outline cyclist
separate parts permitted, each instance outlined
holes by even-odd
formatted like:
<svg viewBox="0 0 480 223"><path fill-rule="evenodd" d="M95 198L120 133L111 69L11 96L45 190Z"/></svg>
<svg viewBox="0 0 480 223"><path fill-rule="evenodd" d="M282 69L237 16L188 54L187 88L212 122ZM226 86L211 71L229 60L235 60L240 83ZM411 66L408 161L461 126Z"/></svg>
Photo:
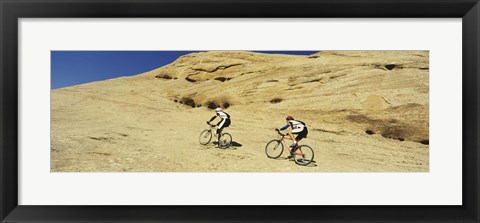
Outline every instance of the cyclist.
<svg viewBox="0 0 480 223"><path fill-rule="evenodd" d="M219 107L215 109L216 115L212 117L208 122L207 120L208 125L212 121L217 117L218 117L221 119L217 124L217 132L216 130L217 139L212 143L218 143L219 140L222 132L223 128L228 127L231 123L230 119L230 115L223 111L221 111L223 110Z"/></svg>
<svg viewBox="0 0 480 223"><path fill-rule="evenodd" d="M290 159L295 152L298 147L298 143L301 139L306 138L308 134L308 130L305 123L301 121L297 120L296 120L291 116L287 116L286 119L287 124L281 128L280 129L276 128L276 131L288 129L286 128L291 127L291 131L288 132L288 133L292 141L294 142L289 146L293 149L289 149L291 155L289 157ZM293 134L297 135L295 138Z"/></svg>

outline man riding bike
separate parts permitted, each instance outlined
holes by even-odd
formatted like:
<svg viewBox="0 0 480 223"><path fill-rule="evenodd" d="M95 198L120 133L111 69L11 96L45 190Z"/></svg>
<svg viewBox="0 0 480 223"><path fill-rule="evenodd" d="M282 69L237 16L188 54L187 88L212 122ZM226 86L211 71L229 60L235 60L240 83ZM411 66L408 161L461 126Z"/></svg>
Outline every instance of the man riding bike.
<svg viewBox="0 0 480 223"><path fill-rule="evenodd" d="M288 157L290 158L294 154L298 147L298 143L301 139L306 138L308 134L308 130L304 122L297 120L293 120L295 119L291 116L287 116L286 119L287 124L281 128L280 129L276 128L276 131L288 129L286 128L291 127L291 131L288 132L288 133L292 141L294 142L289 146L293 149L289 149L291 156ZM293 134L297 135L295 138Z"/></svg>
<svg viewBox="0 0 480 223"><path fill-rule="evenodd" d="M220 139L221 133L223 129L229 126L231 122L230 119L230 115L223 111L222 110L222 109L218 107L218 108L215 109L216 115L212 117L208 122L207 120L208 125L212 121L217 117L218 117L221 119L217 124L217 133L216 131L217 139L212 143L218 143L218 142Z"/></svg>

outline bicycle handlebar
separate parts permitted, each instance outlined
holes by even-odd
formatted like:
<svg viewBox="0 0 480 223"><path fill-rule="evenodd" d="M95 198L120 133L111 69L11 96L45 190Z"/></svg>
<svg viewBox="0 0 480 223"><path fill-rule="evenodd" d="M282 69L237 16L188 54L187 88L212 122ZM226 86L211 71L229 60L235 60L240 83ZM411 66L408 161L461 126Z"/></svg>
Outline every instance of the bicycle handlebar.
<svg viewBox="0 0 480 223"><path fill-rule="evenodd" d="M287 134L283 134L279 129L276 129L277 133L282 136L287 136Z"/></svg>

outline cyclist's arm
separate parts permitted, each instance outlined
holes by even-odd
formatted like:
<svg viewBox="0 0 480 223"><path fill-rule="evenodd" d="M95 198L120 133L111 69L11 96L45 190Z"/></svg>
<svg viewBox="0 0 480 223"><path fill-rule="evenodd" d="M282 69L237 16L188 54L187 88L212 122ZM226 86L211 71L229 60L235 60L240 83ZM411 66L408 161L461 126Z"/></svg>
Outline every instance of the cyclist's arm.
<svg viewBox="0 0 480 223"><path fill-rule="evenodd" d="M216 117L217 116L213 116L208 122L209 122L213 121Z"/></svg>
<svg viewBox="0 0 480 223"><path fill-rule="evenodd" d="M289 124L286 125L281 128L280 129L280 130L284 130L288 128L289 126Z"/></svg>
<svg viewBox="0 0 480 223"><path fill-rule="evenodd" d="M287 134L291 137L289 138L296 143L295 138L293 135L291 129L290 132L289 130ZM280 129L280 130L284 130L288 128L289 126L290 128L290 124L287 124Z"/></svg>

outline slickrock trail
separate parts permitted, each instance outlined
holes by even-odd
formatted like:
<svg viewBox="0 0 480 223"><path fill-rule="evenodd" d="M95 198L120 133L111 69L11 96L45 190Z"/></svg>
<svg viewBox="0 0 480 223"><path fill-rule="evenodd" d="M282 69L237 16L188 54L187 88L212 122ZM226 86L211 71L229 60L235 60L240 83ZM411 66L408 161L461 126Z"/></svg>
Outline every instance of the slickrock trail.
<svg viewBox="0 0 480 223"><path fill-rule="evenodd" d="M326 51L307 56L277 55L238 51L213 51L185 55L169 65L138 75L113 79L54 90L51 94L51 172L286 172L429 172L429 56L427 51ZM308 138L300 142L309 145L315 150L315 163L307 167L299 166L285 158L287 153L277 160L267 158L264 151L266 143L277 136L273 129L284 126L287 114L307 123L309 130ZM215 114L212 109L219 106L232 116L232 125L224 131L232 133L234 145L226 150L211 145L201 146L198 141L199 133L208 126L204 123Z"/></svg>

